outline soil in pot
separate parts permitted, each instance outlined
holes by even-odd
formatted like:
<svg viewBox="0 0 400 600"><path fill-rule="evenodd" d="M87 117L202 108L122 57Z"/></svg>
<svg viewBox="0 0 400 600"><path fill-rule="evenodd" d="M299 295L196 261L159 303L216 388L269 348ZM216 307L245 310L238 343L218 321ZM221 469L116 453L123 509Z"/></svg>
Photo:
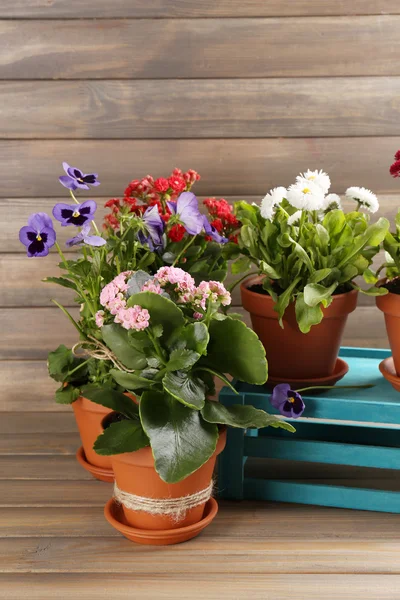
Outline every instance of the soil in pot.
<svg viewBox="0 0 400 600"><path fill-rule="evenodd" d="M377 284L388 289L389 293L383 296L376 296L376 302L377 306L384 314L387 333L393 357L394 365L397 375L400 376L400 278L396 278L387 282L383 280Z"/></svg>
<svg viewBox="0 0 400 600"><path fill-rule="evenodd" d="M358 291L354 290L335 295L333 301L330 306L323 310L324 317L321 323L312 327L308 334L304 334L299 330L296 319L294 303L288 306L283 319L284 329L280 327L277 314L274 310L274 300L267 294L258 292L262 282L262 277L253 277L241 284L242 301L244 308L249 311L253 328L258 335L265 348L269 367L269 377L278 382L284 382L288 379L305 380L317 380L331 376L334 372L344 329L347 320L348 314L356 308Z"/></svg>
<svg viewBox="0 0 400 600"><path fill-rule="evenodd" d="M199 469L181 482L169 484L161 479L155 469L151 447L143 448L135 452L121 454L112 456L112 467L114 471L116 484L119 490L129 494L152 500L175 499L181 499L187 496L195 494L207 489L211 483L217 455L224 449L226 441L226 429L221 429L215 452L209 460ZM130 526L140 529L157 530L168 530L186 527L198 522L202 519L207 499L200 504L187 510L182 517L178 519L172 515L157 514L142 510L127 508L123 503L122 507L125 519Z"/></svg>

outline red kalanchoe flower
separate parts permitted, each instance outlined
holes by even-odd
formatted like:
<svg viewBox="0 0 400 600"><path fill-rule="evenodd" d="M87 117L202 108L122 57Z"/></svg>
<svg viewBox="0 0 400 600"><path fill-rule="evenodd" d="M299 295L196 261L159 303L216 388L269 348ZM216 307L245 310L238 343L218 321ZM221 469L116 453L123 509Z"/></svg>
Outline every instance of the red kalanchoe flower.
<svg viewBox="0 0 400 600"><path fill-rule="evenodd" d="M104 204L104 207L109 208L117 208L118 211L121 207L120 203L120 199L114 198L109 200Z"/></svg>
<svg viewBox="0 0 400 600"><path fill-rule="evenodd" d="M116 218L114 214L107 214L106 216L105 214L103 228L106 229L110 227L116 231L119 227L119 222L117 218Z"/></svg>
<svg viewBox="0 0 400 600"><path fill-rule="evenodd" d="M185 228L181 225L180 224L176 224L171 227L171 228L167 235L173 242L180 242L183 238L186 232Z"/></svg>
<svg viewBox="0 0 400 600"><path fill-rule="evenodd" d="M191 169L190 169L182 175L183 178L189 186L193 185L196 181L200 180L200 176L195 170Z"/></svg>
<svg viewBox="0 0 400 600"><path fill-rule="evenodd" d="M168 179L169 185L170 188L177 194L179 194L185 190L186 190L186 182L183 178L182 176L173 176Z"/></svg>
<svg viewBox="0 0 400 600"><path fill-rule="evenodd" d="M221 219L217 218L211 222L211 226L212 226L216 229L218 233L221 233L223 231L224 227L224 225Z"/></svg>
<svg viewBox="0 0 400 600"><path fill-rule="evenodd" d="M181 169L177 168L173 168L175 169L172 171L171 177L176 176L182 176L183 173Z"/></svg>
<svg viewBox="0 0 400 600"><path fill-rule="evenodd" d="M154 181L154 188L157 192L162 193L164 193L168 191L169 187L169 183L168 179L161 177Z"/></svg>
<svg viewBox="0 0 400 600"><path fill-rule="evenodd" d="M136 179L131 181L125 190L124 195L124 196L128 197L132 196L133 193L136 192L140 183L140 181Z"/></svg>
<svg viewBox="0 0 400 600"><path fill-rule="evenodd" d="M238 244L238 235L236 234L231 234L229 237L229 241L233 243Z"/></svg>
<svg viewBox="0 0 400 600"><path fill-rule="evenodd" d="M396 162L398 160L400 160L400 150L398 150L395 154L394 159L395 157Z"/></svg>
<svg viewBox="0 0 400 600"><path fill-rule="evenodd" d="M400 177L400 159L398 160L396 160L390 167L390 173L394 178Z"/></svg>

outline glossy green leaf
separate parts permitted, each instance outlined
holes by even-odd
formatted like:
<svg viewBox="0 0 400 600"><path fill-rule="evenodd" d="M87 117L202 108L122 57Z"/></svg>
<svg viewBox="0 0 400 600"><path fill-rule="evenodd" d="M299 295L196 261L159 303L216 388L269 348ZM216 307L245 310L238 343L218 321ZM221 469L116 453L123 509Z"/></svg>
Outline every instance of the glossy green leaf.
<svg viewBox="0 0 400 600"><path fill-rule="evenodd" d="M147 360L143 350L143 345L141 342L137 342L133 336L129 336L128 331L121 326L113 323L114 324L104 325L101 329L102 336L106 344L126 368L131 369L144 369L147 365Z"/></svg>
<svg viewBox="0 0 400 600"><path fill-rule="evenodd" d="M140 405L140 416L143 427L150 441L155 461L155 468L162 479L168 483L176 483L184 479L201 467L211 457L215 450L218 437L218 429L216 425L206 422L202 417L199 411L188 408L169 395L155 392L144 392Z"/></svg>
<svg viewBox="0 0 400 600"><path fill-rule="evenodd" d="M149 445L149 440L143 429L139 420L125 420L113 423L108 427L104 431L96 440L93 447L97 454L105 456L114 455L129 452L133 452Z"/></svg>
<svg viewBox="0 0 400 600"><path fill-rule="evenodd" d="M239 404L226 407L220 403L207 400L205 405L201 411L202 416L207 422L225 425L237 428L247 429L248 428L262 428L271 426L275 428L281 428L294 433L295 428L290 424L274 416L269 414L262 410L257 409L252 406Z"/></svg>
<svg viewBox="0 0 400 600"><path fill-rule="evenodd" d="M80 393L79 389L71 385L62 386L56 390L55 395L55 399L56 403L63 404L71 404L79 397Z"/></svg>
<svg viewBox="0 0 400 600"><path fill-rule="evenodd" d="M188 325L177 331L170 339L170 347L173 349L181 349L185 348L194 351L201 355L206 354L209 341L209 335L207 326L202 322L196 322Z"/></svg>
<svg viewBox="0 0 400 600"><path fill-rule="evenodd" d="M150 379L140 375L146 371L141 371L133 373L129 373L115 369L111 369L110 373L115 381L123 388L127 390L149 389L156 383Z"/></svg>
<svg viewBox="0 0 400 600"><path fill-rule="evenodd" d="M112 388L100 387L93 384L82 387L81 392L82 396L94 402L112 410L120 413L126 416L126 417L135 419L138 415L138 406L134 401L123 393Z"/></svg>
<svg viewBox="0 0 400 600"><path fill-rule="evenodd" d="M205 386L203 381L191 373L180 372L168 372L163 379L163 386L167 393L168 393L183 404L193 409L199 410L204 406L205 396Z"/></svg>
<svg viewBox="0 0 400 600"><path fill-rule="evenodd" d="M256 334L241 321L229 317L222 321L211 321L209 330L210 339L206 361L206 365L223 373L229 374L242 381L255 384L264 384L268 375L268 368L264 348Z"/></svg>
<svg viewBox="0 0 400 600"><path fill-rule="evenodd" d="M200 358L200 354L191 350L184 348L180 349L176 349L171 352L169 360L166 366L167 370L170 371L186 370L195 364Z"/></svg>
<svg viewBox="0 0 400 600"><path fill-rule="evenodd" d="M183 326L184 324L184 317L180 308L172 301L160 295L149 292L143 292L138 294L133 294L128 301L128 306L138 305L148 310L150 314L151 325L154 326L159 324L163 326L163 337L168 338L174 330Z"/></svg>
<svg viewBox="0 0 400 600"><path fill-rule="evenodd" d="M320 303L330 298L337 287L338 283L336 282L327 288L319 284L307 284L304 289L304 301L308 306L313 307L317 306Z"/></svg>

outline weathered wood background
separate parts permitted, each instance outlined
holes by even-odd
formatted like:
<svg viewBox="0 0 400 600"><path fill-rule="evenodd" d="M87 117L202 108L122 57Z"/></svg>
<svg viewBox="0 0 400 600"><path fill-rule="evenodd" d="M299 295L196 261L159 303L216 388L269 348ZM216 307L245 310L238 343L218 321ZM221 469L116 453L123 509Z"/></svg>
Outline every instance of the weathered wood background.
<svg viewBox="0 0 400 600"><path fill-rule="evenodd" d="M110 494L85 476L73 459L77 438L69 408L53 405L53 385L46 375L45 355L60 343L73 344L74 330L50 301L51 295L72 307L72 295L40 282L42 277L57 273L55 252L45 259L27 259L16 236L31 212L48 211L67 192L58 182L62 161L100 173L99 202L120 194L129 180L146 174L167 175L173 167L194 168L203 176L196 189L201 197L211 195L258 200L273 186L290 184L299 171L309 168L325 168L334 182L333 190L342 193L348 185L363 185L380 194L383 215L394 216L399 204L400 182L389 177L388 166L400 143L400 1L394 0L0 0L0 363L2 427L2 477L7 494L2 494L2 527L0 549L3 574L0 598L51 598L78 590L80 598L126 597L136 587L143 598L164 597L163 582L151 587L142 553L131 556L132 545L120 546L98 509ZM214 536L202 538L191 560L197 569L202 556L224 553L227 572L236 572L237 561L248 566L241 585L255 598L267 598L265 590L274 589L271 598L292 598L294 585L310 598L331 598L351 588L351 598L398 598L398 578L382 587L379 572L398 573L398 547L390 535L399 528L386 515L369 530L366 518L353 528L354 515L344 521L336 511L294 513L283 541L271 546L274 512L267 524L268 549L259 545L259 520L250 506L248 523L254 521L253 531L237 525L236 512L228 511L219 523L218 537L224 535L225 518L239 537L218 547ZM366 299L350 318L344 341L349 345L388 346L381 314ZM182 573L182 554L173 550L167 556L176 556L176 586ZM186 596L203 597L200 574ZM371 556L368 584L360 574L341 577L340 573L366 573L366 551ZM89 573L111 571L120 573L116 582ZM82 522L82 495L88 487L87 521ZM338 573L319 580L293 573ZM123 579L140 557L134 580ZM218 579L213 590L222 598L225 587ZM17 571L43 573L39 579L32 573L22 581ZM343 540L329 538L343 524ZM235 556L236 540L248 549ZM370 531L368 548L359 533ZM205 561L204 569L211 574L214 561ZM167 555L156 553L155 560L160 565ZM356 529L360 542L348 541ZM292 573L289 581L275 573ZM102 547L108 560L99 560ZM70 578L68 570L83 572ZM68 235L59 228L62 243ZM41 482L52 478L52 487ZM265 510L256 513L264 520ZM228 559L227 546L234 550Z"/></svg>

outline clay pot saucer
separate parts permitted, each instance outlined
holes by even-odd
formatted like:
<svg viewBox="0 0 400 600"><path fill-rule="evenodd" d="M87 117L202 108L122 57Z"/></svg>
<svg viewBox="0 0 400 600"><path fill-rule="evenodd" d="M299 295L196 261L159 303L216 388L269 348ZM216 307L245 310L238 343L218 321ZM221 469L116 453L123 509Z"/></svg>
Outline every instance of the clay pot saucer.
<svg viewBox="0 0 400 600"><path fill-rule="evenodd" d="M391 356L380 362L379 367L380 372L384 376L386 380L390 382L392 386L395 390L400 392L400 378L397 374L395 369L393 357Z"/></svg>
<svg viewBox="0 0 400 600"><path fill-rule="evenodd" d="M337 358L334 370L332 374L324 377L303 379L277 378L269 377L266 386L271 388L281 383L288 383L294 390L305 387L314 386L333 386L346 375L349 369L349 364L340 358ZM323 392L323 390L315 390L315 393ZM314 392L311 389L307 394Z"/></svg>
<svg viewBox="0 0 400 600"><path fill-rule="evenodd" d="M214 498L210 498L206 503L202 520L189 526L174 529L162 530L153 530L134 528L126 523L121 506L112 497L105 506L104 511L105 517L110 524L128 539L137 543L147 545L170 545L184 542L193 538L199 534L202 530L210 524L215 517L218 511L218 503Z"/></svg>
<svg viewBox="0 0 400 600"><path fill-rule="evenodd" d="M107 482L114 482L114 474L112 469L108 469L100 467L93 465L87 461L82 445L77 451L76 456L77 460L82 467L87 471L93 475L96 479Z"/></svg>

